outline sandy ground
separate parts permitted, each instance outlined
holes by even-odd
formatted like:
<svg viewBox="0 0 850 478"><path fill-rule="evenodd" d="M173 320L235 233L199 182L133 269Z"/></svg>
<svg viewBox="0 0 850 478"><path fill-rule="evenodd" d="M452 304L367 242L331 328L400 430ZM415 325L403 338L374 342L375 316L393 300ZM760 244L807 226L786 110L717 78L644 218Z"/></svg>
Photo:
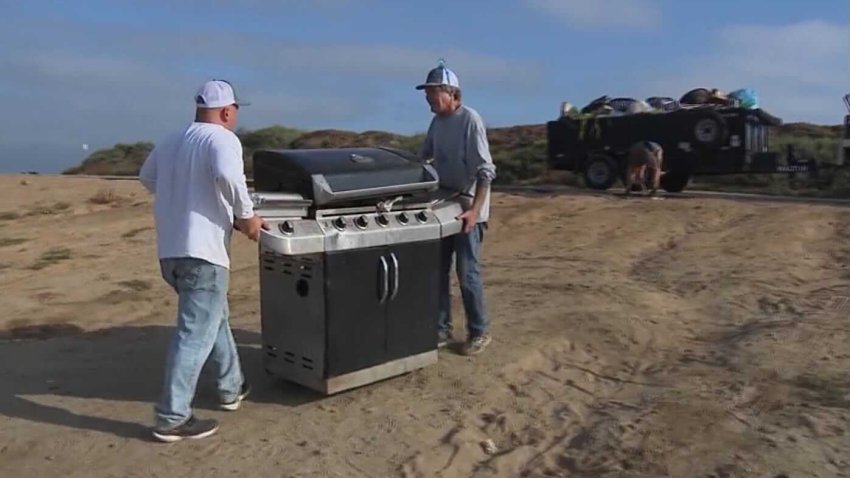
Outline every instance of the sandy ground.
<svg viewBox="0 0 850 478"><path fill-rule="evenodd" d="M293 385L267 379L261 365L256 246L240 236L234 243L231 308L242 360L256 391L240 412L215 412L209 381L203 382L196 400L197 414L219 418L223 428L214 438L164 445L148 439L167 344L172 333L176 301L158 275L150 198L135 182L2 175L0 187L0 476L147 477L208 476L340 477L850 477L850 347L848 343L848 209L823 205L747 203L705 198L651 200L593 196L494 194L492 224L485 241L485 288L495 339L489 350L475 359L442 350L438 363L423 370L327 398ZM488 454L481 443L488 439L496 446Z"/></svg>

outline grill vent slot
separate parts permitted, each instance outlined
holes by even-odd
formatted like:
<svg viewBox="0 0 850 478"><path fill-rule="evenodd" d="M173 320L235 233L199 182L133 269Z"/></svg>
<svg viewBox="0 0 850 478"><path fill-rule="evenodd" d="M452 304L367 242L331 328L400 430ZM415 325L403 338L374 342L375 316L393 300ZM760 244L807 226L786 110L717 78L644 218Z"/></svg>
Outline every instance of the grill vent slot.
<svg viewBox="0 0 850 478"><path fill-rule="evenodd" d="M282 351L282 360L287 364L296 365L300 364L304 369L313 370L315 369L315 363L313 359L303 355L299 357L292 351ZM267 349L267 355L274 358L278 358L277 348L270 345Z"/></svg>

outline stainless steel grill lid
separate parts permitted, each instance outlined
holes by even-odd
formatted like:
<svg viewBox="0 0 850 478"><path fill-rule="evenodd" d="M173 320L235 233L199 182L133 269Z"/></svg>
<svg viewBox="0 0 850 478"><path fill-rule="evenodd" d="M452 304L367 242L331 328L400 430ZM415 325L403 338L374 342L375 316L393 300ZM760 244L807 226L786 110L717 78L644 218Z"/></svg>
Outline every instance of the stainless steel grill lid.
<svg viewBox="0 0 850 478"><path fill-rule="evenodd" d="M438 176L433 167L411 154L400 150L380 148L351 148L296 150L263 150L255 152L253 157L254 189L259 192L282 192L295 193L312 202L314 206L338 205L344 203L355 203L361 200L433 191L438 188Z"/></svg>
<svg viewBox="0 0 850 478"><path fill-rule="evenodd" d="M458 233L463 223L457 219L463 210L456 193L439 189L437 172L430 165L410 153L386 148L340 148L304 150L262 150L254 154L254 194L255 208L268 221L270 228L261 232L261 248L285 256L352 250L432 240Z"/></svg>

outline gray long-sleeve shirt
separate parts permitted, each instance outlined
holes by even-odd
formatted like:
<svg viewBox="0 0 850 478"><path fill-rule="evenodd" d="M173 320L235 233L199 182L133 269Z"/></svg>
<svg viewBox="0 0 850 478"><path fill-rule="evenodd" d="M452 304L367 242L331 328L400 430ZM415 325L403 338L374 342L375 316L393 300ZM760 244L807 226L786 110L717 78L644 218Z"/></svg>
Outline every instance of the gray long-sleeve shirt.
<svg viewBox="0 0 850 478"><path fill-rule="evenodd" d="M481 181L489 185L496 176L496 169L491 156L484 123L479 114L472 108L461 105L451 116L434 116L428 130L420 155L425 159L434 158L433 164L439 175L440 185L443 188L464 193L470 197L474 196L478 181ZM489 220L490 198L489 188L479 216L479 222L485 222Z"/></svg>

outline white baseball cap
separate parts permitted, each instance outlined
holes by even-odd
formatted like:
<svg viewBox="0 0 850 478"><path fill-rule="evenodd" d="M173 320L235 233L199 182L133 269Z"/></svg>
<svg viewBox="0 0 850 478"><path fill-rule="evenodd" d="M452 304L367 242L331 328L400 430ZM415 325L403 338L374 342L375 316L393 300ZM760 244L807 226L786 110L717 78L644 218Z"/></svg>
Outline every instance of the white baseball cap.
<svg viewBox="0 0 850 478"><path fill-rule="evenodd" d="M249 102L240 100L236 94L232 84L225 80L219 80L215 79L206 82L198 91L195 96L195 100L197 108L218 108L234 104L238 106L243 106L250 105Z"/></svg>
<svg viewBox="0 0 850 478"><path fill-rule="evenodd" d="M456 74L446 66L441 60L439 66L429 71L429 72L424 83L416 86L416 90L421 90L429 86L448 86L460 89L459 80Z"/></svg>

